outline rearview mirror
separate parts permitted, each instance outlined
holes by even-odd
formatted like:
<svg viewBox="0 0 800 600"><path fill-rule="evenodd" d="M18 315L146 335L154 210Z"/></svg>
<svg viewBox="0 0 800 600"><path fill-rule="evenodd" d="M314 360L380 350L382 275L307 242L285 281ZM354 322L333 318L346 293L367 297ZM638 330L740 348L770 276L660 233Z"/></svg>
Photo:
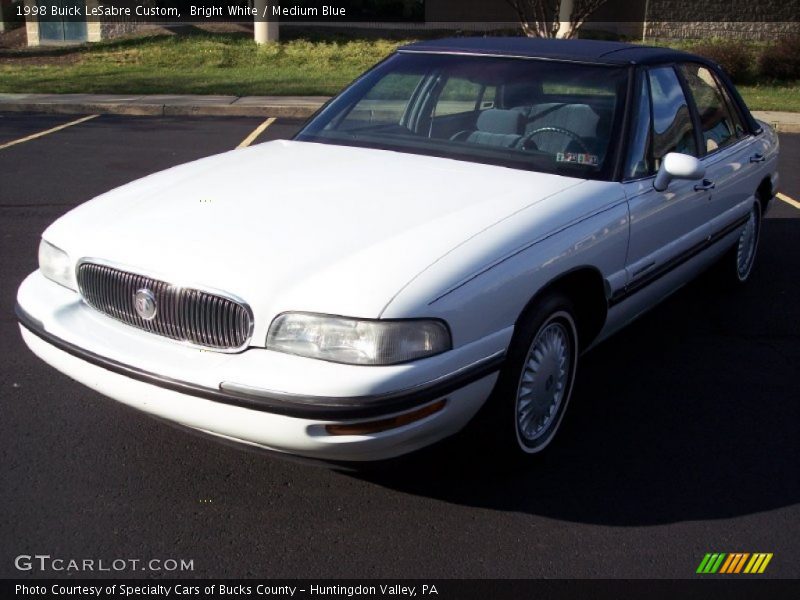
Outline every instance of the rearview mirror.
<svg viewBox="0 0 800 600"><path fill-rule="evenodd" d="M678 153L668 153L663 159L653 184L656 191L665 191L672 179L697 180L703 178L705 174L705 169L701 162L695 157L689 155Z"/></svg>

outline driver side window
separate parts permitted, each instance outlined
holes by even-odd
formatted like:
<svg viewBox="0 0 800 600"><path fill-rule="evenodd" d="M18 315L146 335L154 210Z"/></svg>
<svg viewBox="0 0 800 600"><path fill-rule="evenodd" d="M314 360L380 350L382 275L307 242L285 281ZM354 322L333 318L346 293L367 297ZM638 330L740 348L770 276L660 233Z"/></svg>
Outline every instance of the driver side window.
<svg viewBox="0 0 800 600"><path fill-rule="evenodd" d="M649 73L650 92L652 100L652 169L657 171L664 156L672 151L694 156L698 155L694 128L688 103L674 68L670 66L651 69Z"/></svg>

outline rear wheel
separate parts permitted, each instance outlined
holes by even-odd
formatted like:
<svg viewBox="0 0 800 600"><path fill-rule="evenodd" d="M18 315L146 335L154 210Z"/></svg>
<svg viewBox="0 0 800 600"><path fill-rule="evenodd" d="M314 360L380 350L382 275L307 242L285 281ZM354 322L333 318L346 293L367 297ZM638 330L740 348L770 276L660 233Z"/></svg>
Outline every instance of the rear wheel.
<svg viewBox="0 0 800 600"><path fill-rule="evenodd" d="M510 346L506 361L487 407L488 414L481 426L491 429L487 433L495 445L504 452L520 458L535 454L545 449L555 436L565 413L572 391L578 356L578 337L573 305L567 298L559 294L552 294L542 298L521 317Z"/></svg>
<svg viewBox="0 0 800 600"><path fill-rule="evenodd" d="M739 285L746 283L749 279L754 266L760 237L761 221L761 210L760 203L755 202L735 244L722 258L718 267L719 273L726 284Z"/></svg>
<svg viewBox="0 0 800 600"><path fill-rule="evenodd" d="M754 264L760 235L761 217L760 204L755 203L748 217L748 220L739 238L736 248L736 271L737 279L741 282L745 282L749 277Z"/></svg>

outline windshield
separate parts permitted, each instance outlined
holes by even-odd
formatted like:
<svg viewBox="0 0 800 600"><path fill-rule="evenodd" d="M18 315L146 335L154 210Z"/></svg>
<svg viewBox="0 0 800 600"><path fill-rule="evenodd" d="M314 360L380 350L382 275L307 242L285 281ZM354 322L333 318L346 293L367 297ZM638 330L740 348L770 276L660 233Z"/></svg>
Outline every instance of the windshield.
<svg viewBox="0 0 800 600"><path fill-rule="evenodd" d="M401 52L392 56L362 77L335 99L295 136L296 140L376 148L464 160L594 179L610 179L618 135L627 81L627 68L514 58L406 53Z"/></svg>

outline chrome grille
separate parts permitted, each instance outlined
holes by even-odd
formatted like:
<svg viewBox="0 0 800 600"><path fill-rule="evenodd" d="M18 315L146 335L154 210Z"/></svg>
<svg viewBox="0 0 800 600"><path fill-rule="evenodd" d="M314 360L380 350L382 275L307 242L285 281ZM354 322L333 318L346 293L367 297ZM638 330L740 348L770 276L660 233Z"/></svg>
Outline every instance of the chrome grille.
<svg viewBox="0 0 800 600"><path fill-rule="evenodd" d="M252 318L250 310L241 303L229 298L200 290L172 285L166 282L100 264L88 262L79 266L77 276L78 286L85 301L96 310L132 326L166 337L220 350L233 350L242 348L248 342L252 328ZM148 289L155 296L156 316L150 320L145 320L137 314L133 297L141 289Z"/></svg>

